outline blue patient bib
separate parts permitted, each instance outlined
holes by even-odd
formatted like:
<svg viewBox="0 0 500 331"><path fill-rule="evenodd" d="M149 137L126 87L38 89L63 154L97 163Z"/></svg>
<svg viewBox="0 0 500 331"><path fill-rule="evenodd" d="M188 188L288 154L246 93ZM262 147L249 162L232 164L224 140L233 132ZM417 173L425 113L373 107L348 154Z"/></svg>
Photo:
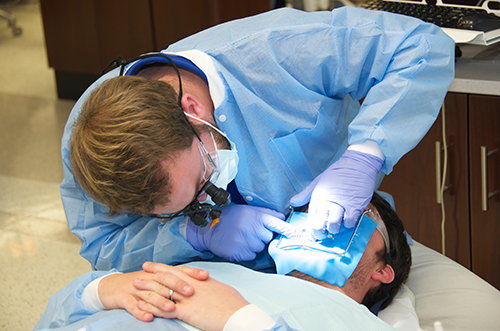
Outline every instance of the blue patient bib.
<svg viewBox="0 0 500 331"><path fill-rule="evenodd" d="M308 239L304 235L299 239L289 239L281 235L271 242L269 246L269 253L276 263L277 274L287 274L293 270L297 270L323 281L342 287L356 268L377 225L375 221L363 214L356 225L351 228L347 228L342 224L339 232L331 238L326 238L320 241L315 242ZM307 220L307 213L292 212L287 221L305 235Z"/></svg>

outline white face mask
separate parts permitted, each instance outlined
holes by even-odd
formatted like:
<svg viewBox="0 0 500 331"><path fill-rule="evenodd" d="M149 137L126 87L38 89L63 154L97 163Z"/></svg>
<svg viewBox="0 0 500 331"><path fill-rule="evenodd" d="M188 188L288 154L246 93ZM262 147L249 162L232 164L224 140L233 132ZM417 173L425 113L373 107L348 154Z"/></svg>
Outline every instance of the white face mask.
<svg viewBox="0 0 500 331"><path fill-rule="evenodd" d="M189 117L197 120L207 125L211 128L215 130L223 136L229 141L231 149L230 150L224 149L218 149L213 135L211 135L214 143L215 149L215 157L213 158L216 165L220 171L219 175L216 181L211 183L220 188L227 189L228 184L234 179L236 175L238 170L238 166L239 158L237 152L236 147L234 143L228 139L227 135L211 124L190 114L184 113ZM202 202L207 203L214 205L209 195L207 195L207 199Z"/></svg>

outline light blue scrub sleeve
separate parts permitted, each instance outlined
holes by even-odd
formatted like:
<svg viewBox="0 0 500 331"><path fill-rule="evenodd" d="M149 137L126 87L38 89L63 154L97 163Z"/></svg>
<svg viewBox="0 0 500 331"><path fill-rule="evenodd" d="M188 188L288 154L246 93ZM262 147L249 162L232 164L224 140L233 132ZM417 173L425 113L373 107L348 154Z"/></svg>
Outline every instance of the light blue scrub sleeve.
<svg viewBox="0 0 500 331"><path fill-rule="evenodd" d="M387 175L402 156L417 145L436 119L441 105L454 76L454 42L437 26L402 15L349 7L343 7L332 11L306 13L302 11L286 8L245 19L231 22L206 30L169 46L166 51L176 52L188 49L197 49L211 56L231 92L226 93L226 100L233 97L245 121L239 123L229 109L216 109L216 120L222 113L228 120L218 125L230 134L238 126L241 135L248 134L243 143L263 137L272 139L302 130L310 126L310 117L317 112L328 115L338 125L331 134L330 140L338 140L337 148L343 148L344 126L348 127L348 145L361 143L369 139L377 142L386 159L383 170ZM359 112L341 105L349 95L355 101L365 98ZM253 127L250 118L257 122ZM332 143L325 139L325 146Z"/></svg>
<svg viewBox="0 0 500 331"><path fill-rule="evenodd" d="M77 278L50 298L45 312L36 325L33 331L51 330L66 331L109 331L142 330L146 331L169 330L175 331L180 330L186 331L187 329L177 323L176 321L159 318L155 318L153 321L148 323L140 321L123 309L115 310L103 310L96 313L86 310L81 299L83 291L88 284L94 280L108 273L109 272L90 272Z"/></svg>
<svg viewBox="0 0 500 331"><path fill-rule="evenodd" d="M77 278L55 294L49 299L46 310L34 328L34 331L40 330L61 328L69 325L75 322L86 318L92 315L94 313L85 309L82 300L82 295L83 291L88 284L94 280L109 273L107 272L90 272L92 273L87 273Z"/></svg>
<svg viewBox="0 0 500 331"><path fill-rule="evenodd" d="M165 263L171 265L189 261L199 258L209 258L214 256L207 252L196 251L184 238L179 231L179 218L163 225L157 220L148 216L142 217L130 216L126 214L119 214L113 217L108 217L108 209L88 195L85 191L78 186L70 168L69 147L73 124L80 113L81 108L91 92L105 80L116 76L118 71L113 70L96 81L82 96L75 105L68 119L63 136L61 150L63 164L64 178L60 186L61 196L66 216L70 230L79 238L82 243L80 254L91 263L93 270L108 270L115 268L122 272L127 272L141 270L143 262L150 261Z"/></svg>

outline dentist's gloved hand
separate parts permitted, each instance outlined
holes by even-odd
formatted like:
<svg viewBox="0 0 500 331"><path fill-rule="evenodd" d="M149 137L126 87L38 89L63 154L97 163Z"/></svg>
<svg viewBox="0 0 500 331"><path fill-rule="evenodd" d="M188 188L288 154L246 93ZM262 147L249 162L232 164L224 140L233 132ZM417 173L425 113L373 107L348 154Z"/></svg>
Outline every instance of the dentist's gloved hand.
<svg viewBox="0 0 500 331"><path fill-rule="evenodd" d="M186 234L187 240L197 251L210 251L217 256L225 258L231 261L247 261L252 260L256 257L256 253L261 252L272 238L275 231L288 237L301 236L294 227L284 221L284 215L269 209L245 205L232 205L227 207L221 208L222 213L219 218L219 222L213 226L199 227L188 221L186 229Z"/></svg>
<svg viewBox="0 0 500 331"><path fill-rule="evenodd" d="M291 205L295 207L302 206L309 202L308 217L308 234L311 239L323 239L330 233L334 234L339 232L342 219L346 227L353 227L361 214L370 201L375 189L377 175L385 161L376 156L352 150L346 150L342 157L321 174L300 193L291 199Z"/></svg>

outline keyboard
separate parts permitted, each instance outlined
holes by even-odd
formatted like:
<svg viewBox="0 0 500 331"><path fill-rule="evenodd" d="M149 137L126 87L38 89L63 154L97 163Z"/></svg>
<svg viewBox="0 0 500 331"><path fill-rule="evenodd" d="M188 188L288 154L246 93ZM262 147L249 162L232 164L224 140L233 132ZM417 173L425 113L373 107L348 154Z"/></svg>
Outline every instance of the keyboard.
<svg viewBox="0 0 500 331"><path fill-rule="evenodd" d="M450 7L422 4L395 2L376 0L371 0L360 7L373 10L379 10L402 14L418 18L424 21L435 24L443 28L459 28L457 24L460 18L466 14L471 13L480 13L490 15L493 17L498 18L493 14L489 14L484 10L480 9L456 7Z"/></svg>

